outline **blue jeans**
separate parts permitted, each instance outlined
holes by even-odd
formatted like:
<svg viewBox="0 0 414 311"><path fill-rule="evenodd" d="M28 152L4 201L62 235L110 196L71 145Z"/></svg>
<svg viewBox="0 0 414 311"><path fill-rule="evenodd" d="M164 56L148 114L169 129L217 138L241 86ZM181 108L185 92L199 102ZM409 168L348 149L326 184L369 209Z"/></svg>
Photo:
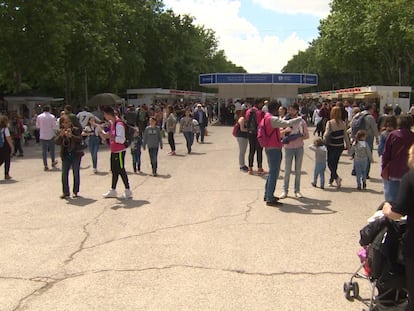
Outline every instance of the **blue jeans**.
<svg viewBox="0 0 414 311"><path fill-rule="evenodd" d="M73 193L77 193L79 192L80 184L80 167L81 157L73 155L71 152L70 154L66 155L62 158L62 186L63 194L68 195L70 194L69 189L69 172L70 168L72 168L73 174Z"/></svg>
<svg viewBox="0 0 414 311"><path fill-rule="evenodd" d="M366 160L354 160L354 164L356 176L357 184L358 187L361 187L361 180L364 184L366 183L367 171L367 170L369 162L366 158Z"/></svg>
<svg viewBox="0 0 414 311"><path fill-rule="evenodd" d="M205 127L200 124L200 138L201 142L204 142L205 131Z"/></svg>
<svg viewBox="0 0 414 311"><path fill-rule="evenodd" d="M277 179L279 176L281 160L282 160L282 153L281 149L264 148L265 150L268 162L269 172L266 180L265 189L265 199L268 203L275 199L274 194L276 186Z"/></svg>
<svg viewBox="0 0 414 311"><path fill-rule="evenodd" d="M89 139L88 144L89 150L91 154L93 166L94 169L98 168L97 167L97 155L99 150L100 142L100 138L97 136L90 136Z"/></svg>
<svg viewBox="0 0 414 311"><path fill-rule="evenodd" d="M400 185L400 180L383 180L384 186L384 195L385 201L390 202L396 202Z"/></svg>
<svg viewBox="0 0 414 311"><path fill-rule="evenodd" d="M366 141L369 147L370 147L371 153L372 155L373 151L374 141L374 136L367 136ZM372 163L368 160L367 164L366 175L369 176L371 164Z"/></svg>
<svg viewBox="0 0 414 311"><path fill-rule="evenodd" d="M148 148L150 159L151 164L153 173L156 173L157 171L157 162L158 148Z"/></svg>
<svg viewBox="0 0 414 311"><path fill-rule="evenodd" d="M315 164L314 171L313 184L315 184L316 186L317 182L318 176L320 176L320 182L321 188L324 188L325 184L325 178L326 162L316 162Z"/></svg>
<svg viewBox="0 0 414 311"><path fill-rule="evenodd" d="M183 134L186 140L186 144L188 152L191 152L191 148L193 144L194 138L194 133L192 132L183 132Z"/></svg>
<svg viewBox="0 0 414 311"><path fill-rule="evenodd" d="M285 149L285 164L284 187L284 193L288 193L289 184L290 180L290 175L292 170L292 166L293 158L295 158L295 168L294 172L295 174L294 191L295 193L300 192L300 188L301 172L303 157L304 151L303 146L299 148L289 149Z"/></svg>
<svg viewBox="0 0 414 311"><path fill-rule="evenodd" d="M133 162L133 166L134 172L136 169L140 170L141 164L141 148L138 148L134 150L131 149L131 153Z"/></svg>
<svg viewBox="0 0 414 311"><path fill-rule="evenodd" d="M42 148L42 155L44 166L46 167L48 166L47 161L47 154L48 150L49 150L52 162L52 165L55 160L55 141L53 137L52 139L48 140L40 139L41 144Z"/></svg>

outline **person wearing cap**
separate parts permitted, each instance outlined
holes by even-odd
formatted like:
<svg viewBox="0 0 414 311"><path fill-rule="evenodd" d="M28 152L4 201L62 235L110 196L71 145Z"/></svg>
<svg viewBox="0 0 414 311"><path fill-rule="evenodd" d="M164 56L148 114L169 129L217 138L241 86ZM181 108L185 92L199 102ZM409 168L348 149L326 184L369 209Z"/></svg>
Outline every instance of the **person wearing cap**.
<svg viewBox="0 0 414 311"><path fill-rule="evenodd" d="M200 129L200 139L202 144L204 143L205 129L207 126L208 120L206 114L202 108L202 104L198 103L195 111L193 117L198 122Z"/></svg>

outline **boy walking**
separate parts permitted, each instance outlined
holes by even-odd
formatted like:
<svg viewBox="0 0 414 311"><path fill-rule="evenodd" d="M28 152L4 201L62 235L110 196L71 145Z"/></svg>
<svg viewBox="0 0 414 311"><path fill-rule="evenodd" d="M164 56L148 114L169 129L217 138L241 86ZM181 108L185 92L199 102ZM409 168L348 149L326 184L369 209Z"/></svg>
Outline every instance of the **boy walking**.
<svg viewBox="0 0 414 311"><path fill-rule="evenodd" d="M134 130L133 138L130 146L131 150L132 161L134 173L140 173L141 171L141 155L142 139L140 135L139 136L139 131L138 127L135 127Z"/></svg>
<svg viewBox="0 0 414 311"><path fill-rule="evenodd" d="M126 126L124 122L116 116L113 108L109 106L105 106L103 109L104 114L104 118L110 122L110 129L108 133L102 132L110 140L111 160L112 183L111 188L109 191L103 194L103 197L108 198L116 198L117 196L116 187L120 175L125 187L125 191L121 197L124 199L128 199L134 197L130 189L128 177L125 168L125 162L126 146L124 145L126 138L125 134Z"/></svg>
<svg viewBox="0 0 414 311"><path fill-rule="evenodd" d="M162 138L160 128L156 126L156 118L151 116L150 120L150 124L145 130L143 136L143 150L145 150L148 145L148 149L152 168L152 174L155 178L157 175L157 164L158 148L162 149L163 147Z"/></svg>

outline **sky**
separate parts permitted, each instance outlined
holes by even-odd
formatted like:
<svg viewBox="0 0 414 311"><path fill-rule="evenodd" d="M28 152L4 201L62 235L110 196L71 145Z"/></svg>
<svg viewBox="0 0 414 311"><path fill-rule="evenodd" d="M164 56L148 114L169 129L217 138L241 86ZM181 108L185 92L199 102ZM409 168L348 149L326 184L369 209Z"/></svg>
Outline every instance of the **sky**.
<svg viewBox="0 0 414 311"><path fill-rule="evenodd" d="M194 23L213 30L219 42L218 48L225 51L226 58L236 65L244 67L249 73L279 73L292 57L300 51L305 51L311 41L317 38L320 19L327 17L330 11L329 0L164 0L165 8L170 8L177 14L182 15L186 14L195 18Z"/></svg>

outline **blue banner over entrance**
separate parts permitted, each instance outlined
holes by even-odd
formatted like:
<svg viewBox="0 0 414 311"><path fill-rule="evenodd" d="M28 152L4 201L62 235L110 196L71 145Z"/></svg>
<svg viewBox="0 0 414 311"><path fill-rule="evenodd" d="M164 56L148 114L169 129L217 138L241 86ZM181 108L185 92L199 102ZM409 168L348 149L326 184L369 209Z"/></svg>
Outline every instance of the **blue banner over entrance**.
<svg viewBox="0 0 414 311"><path fill-rule="evenodd" d="M270 84L287 85L310 86L314 86L318 84L318 76L315 74L299 74L295 73L289 74L259 74L237 73L217 73L211 74L199 74L199 84L202 86L216 86L219 84L227 85L234 84Z"/></svg>

